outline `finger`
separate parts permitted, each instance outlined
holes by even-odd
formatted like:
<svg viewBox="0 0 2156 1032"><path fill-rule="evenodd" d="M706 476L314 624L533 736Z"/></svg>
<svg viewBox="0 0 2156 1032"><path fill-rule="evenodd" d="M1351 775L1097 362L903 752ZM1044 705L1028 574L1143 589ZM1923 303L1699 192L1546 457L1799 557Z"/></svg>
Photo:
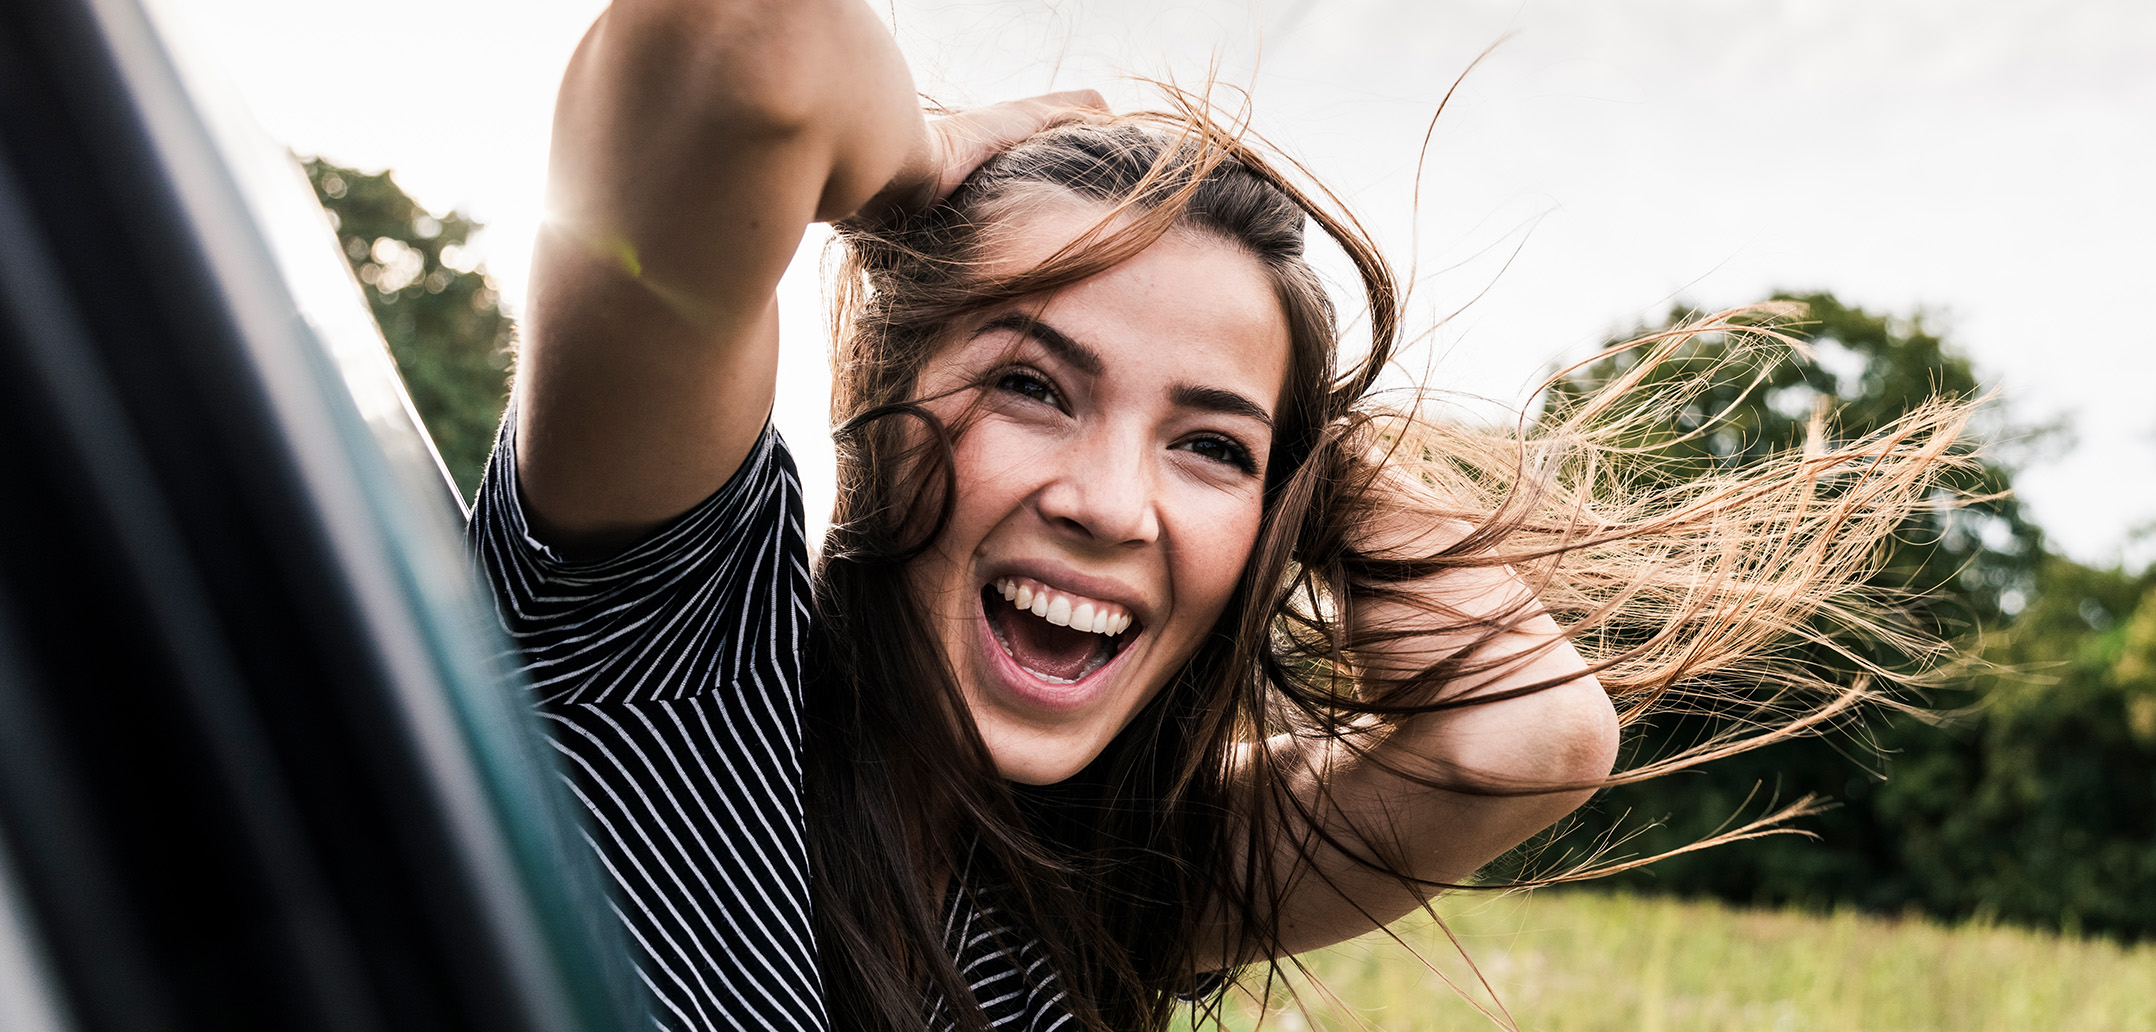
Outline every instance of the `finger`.
<svg viewBox="0 0 2156 1032"><path fill-rule="evenodd" d="M952 134L992 153L1004 149L1042 130L1075 121L1094 121L1113 116L1104 98L1095 89L1063 92L1005 102L955 115L946 120L946 127Z"/></svg>
<svg viewBox="0 0 2156 1032"><path fill-rule="evenodd" d="M1113 117L1105 99L1096 89L1066 91L999 103L939 119L932 126L938 150L938 173L930 200L942 200L985 161L1044 129L1074 122L1098 122Z"/></svg>
<svg viewBox="0 0 2156 1032"><path fill-rule="evenodd" d="M1043 95L1025 102L1045 110L1041 115L1041 122L1037 130L1075 123L1092 124L1103 124L1113 119L1113 112L1106 100L1098 91L1088 89Z"/></svg>
<svg viewBox="0 0 2156 1032"><path fill-rule="evenodd" d="M1085 109L1112 114L1112 110L1102 93L1092 88L1046 94L1030 99L1037 102L1044 102L1055 108L1078 109Z"/></svg>

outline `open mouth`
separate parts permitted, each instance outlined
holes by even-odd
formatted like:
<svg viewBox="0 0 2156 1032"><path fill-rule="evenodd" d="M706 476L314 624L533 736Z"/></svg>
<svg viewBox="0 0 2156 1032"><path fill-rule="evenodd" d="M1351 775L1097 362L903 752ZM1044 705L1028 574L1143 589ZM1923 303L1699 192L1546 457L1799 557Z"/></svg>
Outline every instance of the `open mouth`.
<svg viewBox="0 0 2156 1032"><path fill-rule="evenodd" d="M1139 626L1132 615L1120 606L1063 592L1027 578L1005 576L983 587L982 601L987 622L998 644L1021 670L1050 685L1069 685L1078 683L1107 665L1138 636Z"/></svg>

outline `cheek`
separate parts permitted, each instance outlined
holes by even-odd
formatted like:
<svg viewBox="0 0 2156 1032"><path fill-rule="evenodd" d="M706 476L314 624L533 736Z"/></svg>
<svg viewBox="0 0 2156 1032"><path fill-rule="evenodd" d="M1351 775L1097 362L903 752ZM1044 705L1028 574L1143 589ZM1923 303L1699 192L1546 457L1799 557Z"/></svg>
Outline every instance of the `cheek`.
<svg viewBox="0 0 2156 1032"><path fill-rule="evenodd" d="M1182 534L1175 552L1180 596L1204 617L1205 626L1210 627L1228 603L1247 566L1254 547L1262 516L1259 503L1254 499L1245 504L1215 510L1193 528L1195 532Z"/></svg>
<svg viewBox="0 0 2156 1032"><path fill-rule="evenodd" d="M953 511L951 530L958 533L985 534L1020 508L1047 468L1047 454L1039 442L990 418L965 428L953 443L954 481L958 489Z"/></svg>
<svg viewBox="0 0 2156 1032"><path fill-rule="evenodd" d="M925 407L939 420L949 436L952 483L956 489L950 521L945 524L944 541L963 556L972 545L956 542L957 537L985 532L982 521L1001 520L996 512L1008 513L1023 495L1022 477L1041 468L1042 445L989 413L969 407L970 392L933 399ZM900 497L919 489L927 467L941 462L940 457L928 455L937 448L926 428L914 423L910 443L923 452L919 462L895 475L893 484Z"/></svg>

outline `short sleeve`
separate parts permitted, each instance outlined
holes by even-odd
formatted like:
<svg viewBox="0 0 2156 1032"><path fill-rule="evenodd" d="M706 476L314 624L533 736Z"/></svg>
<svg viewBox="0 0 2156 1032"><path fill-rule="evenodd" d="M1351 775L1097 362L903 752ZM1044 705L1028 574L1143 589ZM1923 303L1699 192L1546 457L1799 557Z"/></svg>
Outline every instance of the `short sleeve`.
<svg viewBox="0 0 2156 1032"><path fill-rule="evenodd" d="M769 424L731 478L705 500L612 555L597 559L566 559L534 537L514 466L513 411L507 414L472 513L469 533L474 556L494 595L501 621L516 647L539 705L545 709L582 704L682 699L744 683L798 685L799 645L808 628L809 585L798 475L782 439Z"/></svg>
<svg viewBox="0 0 2156 1032"><path fill-rule="evenodd" d="M756 1027L812 1032L825 1028L810 901L801 764L801 643L809 629L809 592L797 476L782 441L768 425L731 479L702 502L610 557L566 559L534 537L515 473L512 417L506 417L468 529L476 561L489 582L569 789L586 810L584 835L611 879L611 901L650 999L654 1026L703 1032Z"/></svg>

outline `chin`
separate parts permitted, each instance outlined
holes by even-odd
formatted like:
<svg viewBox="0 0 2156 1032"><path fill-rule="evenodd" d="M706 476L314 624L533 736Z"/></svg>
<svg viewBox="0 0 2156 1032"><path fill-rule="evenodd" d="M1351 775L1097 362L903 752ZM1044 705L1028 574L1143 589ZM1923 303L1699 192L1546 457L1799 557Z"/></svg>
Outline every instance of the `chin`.
<svg viewBox="0 0 2156 1032"><path fill-rule="evenodd" d="M1055 755L1052 750L1037 750L1032 743L1017 743L1008 749L999 749L991 745L990 752L999 776L1011 783L1036 787L1058 784L1078 774L1100 754L1106 743L1090 744L1073 749L1074 756Z"/></svg>

